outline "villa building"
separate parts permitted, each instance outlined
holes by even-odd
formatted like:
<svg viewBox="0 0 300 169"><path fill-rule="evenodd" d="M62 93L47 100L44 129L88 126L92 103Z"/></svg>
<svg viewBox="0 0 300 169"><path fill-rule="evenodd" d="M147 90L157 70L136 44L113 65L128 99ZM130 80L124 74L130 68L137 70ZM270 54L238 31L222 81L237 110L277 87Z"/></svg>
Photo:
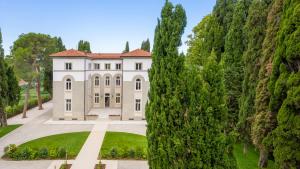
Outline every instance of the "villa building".
<svg viewBox="0 0 300 169"><path fill-rule="evenodd" d="M98 115L104 112L111 117L123 120L140 120L145 119L145 106L148 99L149 82L148 73L152 62L151 57L151 53L139 49L126 53L87 53L71 49L50 55L53 59L53 120L86 120L93 116Z"/></svg>

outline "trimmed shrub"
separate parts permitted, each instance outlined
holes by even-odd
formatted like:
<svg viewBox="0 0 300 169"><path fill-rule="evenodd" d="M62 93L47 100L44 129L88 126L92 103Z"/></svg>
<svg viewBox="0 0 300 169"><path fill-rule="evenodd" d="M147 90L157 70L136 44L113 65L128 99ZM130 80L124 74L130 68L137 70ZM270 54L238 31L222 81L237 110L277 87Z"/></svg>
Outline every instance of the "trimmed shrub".
<svg viewBox="0 0 300 169"><path fill-rule="evenodd" d="M7 106L5 109L6 115L7 113L7 118L9 118L19 114L22 113L24 105L24 103L22 102L18 102L20 103L13 106ZM37 106L37 100L36 98L34 99L30 99L28 102L28 109L29 109L33 108ZM43 103L51 100L51 96L49 95L42 95L41 98L42 96L42 101Z"/></svg>
<svg viewBox="0 0 300 169"><path fill-rule="evenodd" d="M129 154L128 156L128 147L123 147L122 152L121 150L120 156L123 158L128 158Z"/></svg>
<svg viewBox="0 0 300 169"><path fill-rule="evenodd" d="M56 158L58 154L57 149L55 149L51 148L49 151L49 155L50 159L55 159Z"/></svg>
<svg viewBox="0 0 300 169"><path fill-rule="evenodd" d="M136 148L135 152L136 151L135 155L136 153L136 158L141 159L143 158L144 152L143 148L141 147L136 147Z"/></svg>
<svg viewBox="0 0 300 169"><path fill-rule="evenodd" d="M24 147L26 148L19 150L21 151L16 151L16 158L19 160L26 160L34 158L33 155L33 150L31 148L27 147Z"/></svg>
<svg viewBox="0 0 300 169"><path fill-rule="evenodd" d="M40 150L39 148L38 154L38 158L43 159L45 159L49 157L49 152L47 148L41 148Z"/></svg>
<svg viewBox="0 0 300 169"><path fill-rule="evenodd" d="M113 147L110 152L110 156L113 158L117 158L118 156L118 152L117 148Z"/></svg>
<svg viewBox="0 0 300 169"><path fill-rule="evenodd" d="M61 147L59 149L58 147L57 153L57 157L60 158L65 158L66 154L67 153L65 148Z"/></svg>
<svg viewBox="0 0 300 169"><path fill-rule="evenodd" d="M135 154L136 154L135 150L132 148L130 148L128 154L130 158L135 158Z"/></svg>

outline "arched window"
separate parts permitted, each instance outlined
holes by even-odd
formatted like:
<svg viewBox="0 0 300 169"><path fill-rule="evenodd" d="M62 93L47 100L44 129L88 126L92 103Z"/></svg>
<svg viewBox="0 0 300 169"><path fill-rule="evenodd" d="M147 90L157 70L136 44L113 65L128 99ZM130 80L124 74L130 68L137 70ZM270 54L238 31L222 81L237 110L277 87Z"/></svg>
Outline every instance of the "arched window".
<svg viewBox="0 0 300 169"><path fill-rule="evenodd" d="M99 86L100 82L100 80L98 76L96 76L95 79L95 86Z"/></svg>
<svg viewBox="0 0 300 169"><path fill-rule="evenodd" d="M116 86L120 86L121 84L121 80L120 76L117 76L116 79Z"/></svg>
<svg viewBox="0 0 300 169"><path fill-rule="evenodd" d="M66 79L65 85L65 89L68 91L71 91L72 89L72 84L71 79L67 78L69 79Z"/></svg>
<svg viewBox="0 0 300 169"><path fill-rule="evenodd" d="M135 89L138 91L142 90L141 89L141 79L137 78L139 79L136 79L135 84Z"/></svg>
<svg viewBox="0 0 300 169"><path fill-rule="evenodd" d="M110 86L110 77L108 76L106 76L105 80L105 84L106 86Z"/></svg>

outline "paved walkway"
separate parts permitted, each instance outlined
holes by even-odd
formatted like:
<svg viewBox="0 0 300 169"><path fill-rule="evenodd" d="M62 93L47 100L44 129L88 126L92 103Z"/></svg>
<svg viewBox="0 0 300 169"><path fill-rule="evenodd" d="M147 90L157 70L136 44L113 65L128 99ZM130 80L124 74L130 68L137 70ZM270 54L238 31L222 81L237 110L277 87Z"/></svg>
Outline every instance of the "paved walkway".
<svg viewBox="0 0 300 169"><path fill-rule="evenodd" d="M52 103L48 102L48 103L44 104L44 110L42 110L32 109L28 111L28 120L26 119L22 119L25 120L25 124L1 138L0 139L0 157L2 157L4 153L4 147L10 144L14 144L19 145L28 141L47 136L57 134L73 132L90 131L92 130L93 126L94 125L47 125L43 123L52 117ZM22 120L21 116L19 115L15 117L12 117L14 118L8 120L8 124L15 124L17 123L19 117L21 121Z"/></svg>
<svg viewBox="0 0 300 169"><path fill-rule="evenodd" d="M86 141L76 158L73 165L72 165L71 169L94 169L95 164L97 164L98 160L97 160L104 137L107 129L108 123L108 121L97 121L97 123L94 127Z"/></svg>

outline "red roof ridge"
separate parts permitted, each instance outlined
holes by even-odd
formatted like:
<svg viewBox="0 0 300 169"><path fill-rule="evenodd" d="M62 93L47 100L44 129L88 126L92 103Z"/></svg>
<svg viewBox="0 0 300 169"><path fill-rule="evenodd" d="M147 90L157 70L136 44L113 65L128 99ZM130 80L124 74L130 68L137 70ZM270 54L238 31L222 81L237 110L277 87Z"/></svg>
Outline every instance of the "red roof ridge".
<svg viewBox="0 0 300 169"><path fill-rule="evenodd" d="M143 50L141 49L136 49L132 51L125 53L88 53L81 51L79 51L74 49L71 49L67 50L56 53L49 55L52 57L88 57L92 59L115 59L123 57L151 57L151 53Z"/></svg>

